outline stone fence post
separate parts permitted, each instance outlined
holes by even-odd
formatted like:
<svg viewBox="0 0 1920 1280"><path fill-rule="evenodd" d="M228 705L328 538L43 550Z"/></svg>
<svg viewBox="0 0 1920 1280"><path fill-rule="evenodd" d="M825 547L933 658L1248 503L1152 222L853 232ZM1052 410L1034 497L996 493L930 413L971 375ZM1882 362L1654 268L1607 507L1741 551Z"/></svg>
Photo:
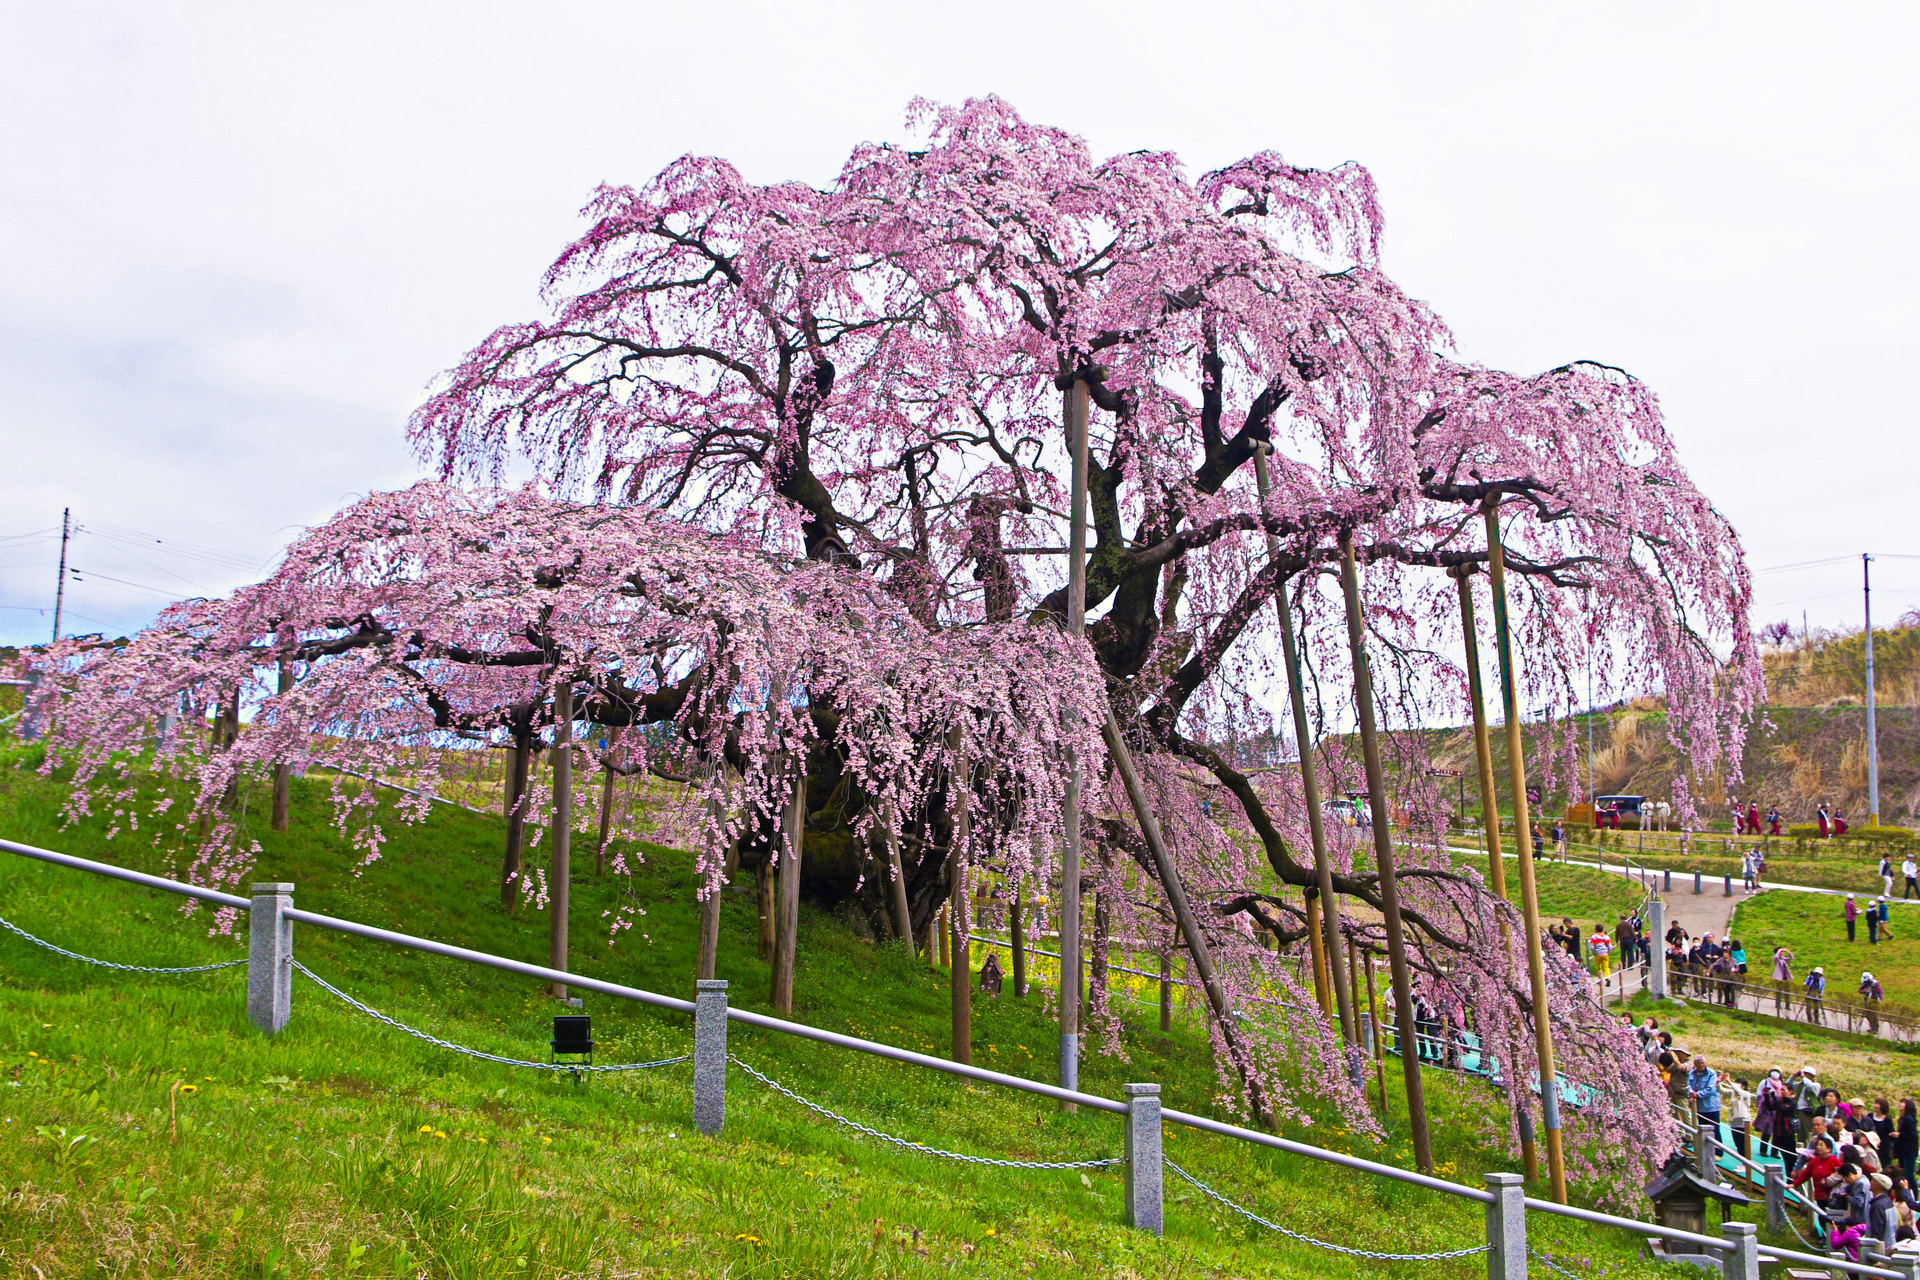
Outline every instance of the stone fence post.
<svg viewBox="0 0 1920 1280"><path fill-rule="evenodd" d="M1742 1222L1723 1222L1722 1234L1731 1246L1721 1254L1723 1280L1760 1280L1757 1228L1754 1224Z"/></svg>
<svg viewBox="0 0 1920 1280"><path fill-rule="evenodd" d="M1487 1272L1488 1280L1527 1280L1528 1270L1525 1211L1525 1187L1522 1175L1506 1172L1493 1172L1485 1175L1485 1186L1497 1197L1486 1206Z"/></svg>
<svg viewBox="0 0 1920 1280"><path fill-rule="evenodd" d="M269 1035L277 1034L290 1019L292 964L292 923L284 913L292 906L293 883L257 883L253 885L250 914L247 992L247 1013L250 1021Z"/></svg>
<svg viewBox="0 0 1920 1280"><path fill-rule="evenodd" d="M1156 1083L1129 1083L1122 1086L1127 1103L1126 1164L1125 1186L1129 1225L1159 1236L1163 1230L1162 1088Z"/></svg>
<svg viewBox="0 0 1920 1280"><path fill-rule="evenodd" d="M724 1123L727 1067L728 980L700 978L697 982L694 1035L694 1125L699 1132L710 1135L720 1134Z"/></svg>

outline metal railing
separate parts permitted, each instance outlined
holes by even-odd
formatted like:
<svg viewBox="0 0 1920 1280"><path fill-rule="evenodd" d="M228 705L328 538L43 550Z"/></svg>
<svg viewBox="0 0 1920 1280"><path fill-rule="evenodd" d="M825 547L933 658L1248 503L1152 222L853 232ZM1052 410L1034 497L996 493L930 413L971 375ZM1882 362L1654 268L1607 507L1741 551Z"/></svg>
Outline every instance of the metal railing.
<svg viewBox="0 0 1920 1280"><path fill-rule="evenodd" d="M1756 1280L1762 1257L1895 1280L1920 1280L1920 1259L1902 1259L1892 1268L1782 1249L1756 1241L1751 1224L1728 1223L1716 1237L1526 1196L1517 1173L1489 1173L1484 1187L1470 1186L1160 1105L1158 1084L1128 1085L1122 1102L729 1006L724 981L701 980L697 1000L686 1000L295 908L289 884L261 884L251 899L2 839L1 851L249 912L248 1017L271 1034L283 1029L291 1015L292 923L298 923L694 1016L694 1122L702 1132L718 1133L724 1120L727 1025L738 1023L1127 1118L1128 1221L1155 1234L1162 1230L1160 1125L1164 1122L1422 1188L1486 1208L1486 1245L1435 1257L1485 1252L1489 1277L1523 1276L1527 1255L1524 1214L1528 1210L1694 1247L1710 1256L1726 1255L1739 1264L1725 1272Z"/></svg>

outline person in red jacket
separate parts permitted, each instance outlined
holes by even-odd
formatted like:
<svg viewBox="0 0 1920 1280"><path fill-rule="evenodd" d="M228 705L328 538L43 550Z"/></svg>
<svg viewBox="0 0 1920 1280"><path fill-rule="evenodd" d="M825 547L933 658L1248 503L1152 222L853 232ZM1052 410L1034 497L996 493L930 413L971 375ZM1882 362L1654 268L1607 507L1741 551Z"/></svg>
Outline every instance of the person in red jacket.
<svg viewBox="0 0 1920 1280"><path fill-rule="evenodd" d="M1809 1183L1817 1197L1825 1194L1825 1183L1838 1174L1841 1162L1835 1154L1830 1140L1825 1136L1815 1139L1811 1153L1789 1180L1789 1185L1797 1188L1804 1182Z"/></svg>

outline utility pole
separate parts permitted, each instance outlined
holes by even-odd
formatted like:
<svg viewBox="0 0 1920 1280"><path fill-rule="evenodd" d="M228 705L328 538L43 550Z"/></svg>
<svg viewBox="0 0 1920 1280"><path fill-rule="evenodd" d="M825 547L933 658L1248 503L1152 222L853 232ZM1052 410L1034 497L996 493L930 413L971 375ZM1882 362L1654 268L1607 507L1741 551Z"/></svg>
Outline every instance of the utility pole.
<svg viewBox="0 0 1920 1280"><path fill-rule="evenodd" d="M70 535L70 508L63 508L61 543L52 636L52 641L57 642L60 637L64 595L65 578L67 570L67 554Z"/></svg>
<svg viewBox="0 0 1920 1280"><path fill-rule="evenodd" d="M1864 638L1866 702L1866 731L1868 746L1868 826L1877 826L1879 822L1877 733L1876 726L1874 640L1871 618L1870 554L1862 553L1863 579Z"/></svg>

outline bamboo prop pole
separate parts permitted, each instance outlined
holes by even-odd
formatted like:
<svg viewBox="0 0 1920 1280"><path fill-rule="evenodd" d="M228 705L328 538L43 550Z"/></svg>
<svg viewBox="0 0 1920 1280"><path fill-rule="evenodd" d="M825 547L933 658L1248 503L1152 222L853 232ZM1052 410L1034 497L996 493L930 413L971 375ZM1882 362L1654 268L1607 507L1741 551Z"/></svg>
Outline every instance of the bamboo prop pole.
<svg viewBox="0 0 1920 1280"><path fill-rule="evenodd" d="M549 888L551 917L550 924L549 968L559 970L568 969L570 894L570 842L572 822L572 734L573 708L571 680L563 677L556 685L555 705L551 871ZM566 984L554 982L551 992L556 999L566 999Z"/></svg>
<svg viewBox="0 0 1920 1280"><path fill-rule="evenodd" d="M1482 800L1484 837L1489 861L1489 882L1496 897L1504 902L1507 898L1496 784L1486 712L1482 669L1478 646L1478 635L1469 569L1464 566L1455 571L1461 609L1463 634L1475 745L1478 782ZM1538 1181L1538 1158L1531 1121L1523 1091L1514 1090L1513 1095L1521 1137L1523 1168L1528 1181ZM1501 925L1503 943L1510 937L1504 916Z"/></svg>
<svg viewBox="0 0 1920 1280"><path fill-rule="evenodd" d="M1070 753L1063 809L1063 846L1060 908L1060 965L1058 1081L1062 1089L1077 1089L1081 1003L1081 822L1082 763ZM1090 389L1084 377L1076 378L1064 393L1063 415L1071 458L1071 481L1066 632L1075 637L1084 636L1086 599L1085 569ZM1077 1110L1074 1103L1062 1102L1063 1111Z"/></svg>
<svg viewBox="0 0 1920 1280"><path fill-rule="evenodd" d="M1501 679L1522 898L1531 997L1533 1005L1542 1110L1552 1198L1559 1204L1567 1204L1566 1172L1560 1122L1557 1078L1551 1021L1548 1004L1526 781L1526 768L1505 587L1504 551L1498 520L1498 506L1489 502L1483 510L1488 539L1496 640ZM1511 1086L1522 1089L1525 1083L1515 1080Z"/></svg>
<svg viewBox="0 0 1920 1280"><path fill-rule="evenodd" d="M1331 864L1327 853L1322 795L1311 752L1312 738L1305 699L1303 671L1293 614L1283 586L1276 596L1294 728L1300 759L1300 770L1320 901L1323 933L1322 946L1344 1040L1351 1046L1359 1045L1358 1023L1353 1011L1354 993L1351 985L1341 983L1338 956L1341 934L1339 901L1333 890ZM1263 506L1270 486L1267 456L1268 445L1254 451L1255 474ZM1278 554L1278 539L1268 533L1266 546L1270 560Z"/></svg>
<svg viewBox="0 0 1920 1280"><path fill-rule="evenodd" d="M1381 761L1370 671L1365 642L1365 622L1361 607L1356 559L1350 531L1342 533L1340 540L1342 578L1376 862L1386 934L1390 979L1407 1094L1412 1141L1417 1169L1430 1175L1433 1165L1419 1056L1410 1033L1414 1025L1411 984L1395 865L1395 849L1386 800L1384 771Z"/></svg>
<svg viewBox="0 0 1920 1280"><path fill-rule="evenodd" d="M965 726L961 722L953 727L950 740L954 756L950 774L951 829L950 882L949 888L952 965L950 977L952 1057L955 1062L971 1064L971 943L969 855L971 770Z"/></svg>
<svg viewBox="0 0 1920 1280"><path fill-rule="evenodd" d="M1199 979L1236 1067L1247 1086L1250 1104L1262 1123L1271 1123L1271 1115L1253 1072L1253 1064L1239 1037L1235 1016L1213 963L1210 948L1185 892L1184 885L1173 862L1130 751L1110 708L1102 729L1108 752L1118 771L1190 957L1195 976Z"/></svg>

